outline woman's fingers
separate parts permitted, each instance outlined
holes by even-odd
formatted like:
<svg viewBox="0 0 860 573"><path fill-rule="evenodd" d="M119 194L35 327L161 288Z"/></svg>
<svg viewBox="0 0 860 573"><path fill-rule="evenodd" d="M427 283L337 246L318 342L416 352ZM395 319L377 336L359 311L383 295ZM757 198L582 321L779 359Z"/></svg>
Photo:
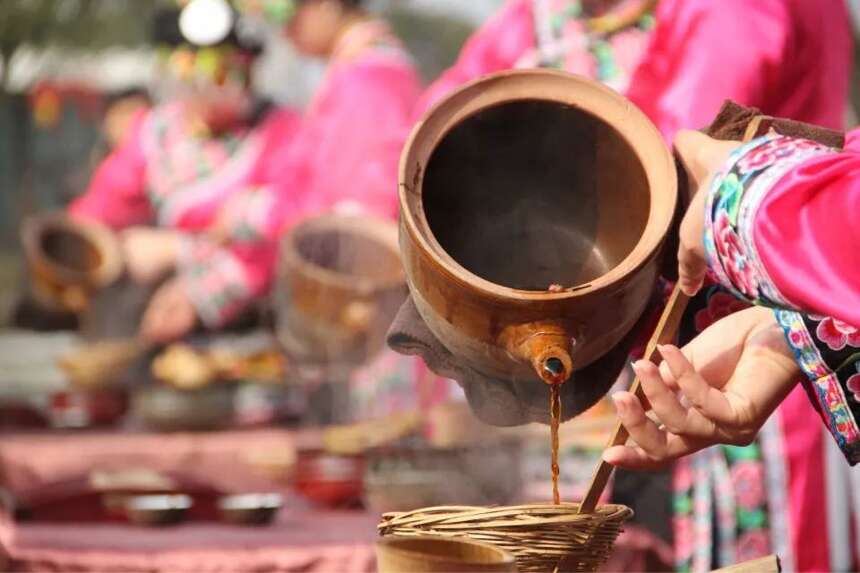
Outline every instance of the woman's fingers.
<svg viewBox="0 0 860 573"><path fill-rule="evenodd" d="M631 438L644 449L650 453L660 454L665 446L666 438L666 433L658 429L657 425L647 417L639 399L629 392L618 392L612 395L620 421L627 430Z"/></svg>
<svg viewBox="0 0 860 573"><path fill-rule="evenodd" d="M634 445L616 446L606 449L603 454L603 460L615 466L633 470L651 470L658 469L679 458L696 452L712 444L712 442L697 440L668 433L665 448L659 452L650 452L639 446Z"/></svg>
<svg viewBox="0 0 860 573"><path fill-rule="evenodd" d="M680 226L678 258L679 264L679 277L678 282L682 291L689 296L696 294L703 284L707 269L707 263L704 246L704 238L705 222L704 218L706 193L698 192L693 197Z"/></svg>
<svg viewBox="0 0 860 573"><path fill-rule="evenodd" d="M665 382L658 367L647 361L641 360L633 364L634 369L653 412L666 429L673 433L680 433L687 424L687 409L683 407L675 393Z"/></svg>
<svg viewBox="0 0 860 573"><path fill-rule="evenodd" d="M612 465L618 467L635 470L646 469L656 469L668 462L664 460L656 460L647 454L642 448L635 446L615 446L609 448L604 451L602 456L603 460Z"/></svg>
<svg viewBox="0 0 860 573"><path fill-rule="evenodd" d="M705 160L706 158L703 152L716 141L704 133L694 130L679 130L675 136L673 146L676 154L685 168L694 185L699 186L707 176L709 171L709 166Z"/></svg>
<svg viewBox="0 0 860 573"><path fill-rule="evenodd" d="M696 371L691 363L678 348L671 345L664 345L659 348L664 360L667 364L684 395L693 407L707 419L711 420L717 424L727 424L732 425L736 423L736 413L726 396L723 392L713 387Z"/></svg>
<svg viewBox="0 0 860 573"><path fill-rule="evenodd" d="M661 370L649 362L645 361L638 361L634 366L645 394L659 423L670 433L697 439L712 439L716 431L715 423L682 401L661 375ZM668 369L668 363L663 363Z"/></svg>
<svg viewBox="0 0 860 573"><path fill-rule="evenodd" d="M684 293L690 296L695 295L702 286L707 269L703 239L705 223L705 206L708 183L715 172L721 168L731 153L739 144L735 142L719 141L697 131L682 130L675 136L674 149L685 168L694 188L694 194L681 225L680 231L679 264L679 286Z"/></svg>
<svg viewBox="0 0 860 573"><path fill-rule="evenodd" d="M679 274L678 283L682 292L688 296L692 296L696 295L703 285L707 270L707 262L704 252L704 245L682 243L679 248L678 257L679 264L678 273Z"/></svg>

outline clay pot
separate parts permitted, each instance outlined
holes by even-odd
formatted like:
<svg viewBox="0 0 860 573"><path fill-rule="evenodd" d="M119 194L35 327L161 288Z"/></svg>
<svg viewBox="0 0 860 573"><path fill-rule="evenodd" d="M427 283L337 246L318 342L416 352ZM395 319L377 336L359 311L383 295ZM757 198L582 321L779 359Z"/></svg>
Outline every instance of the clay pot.
<svg viewBox="0 0 860 573"><path fill-rule="evenodd" d="M23 223L22 240L32 279L34 294L39 302L50 308L80 313L86 308L91 294L120 278L123 266L119 244L113 232L99 223L77 221L61 214L31 218Z"/></svg>
<svg viewBox="0 0 860 573"><path fill-rule="evenodd" d="M574 372L598 360L623 339L643 313L656 282L663 243L671 225L678 194L674 162L659 133L646 116L621 95L589 79L549 70L520 70L491 75L467 85L438 104L413 130L402 156L400 168L400 246L409 287L417 309L435 336L453 353L479 372L499 379L564 381Z"/></svg>
<svg viewBox="0 0 860 573"><path fill-rule="evenodd" d="M406 296L405 279L398 251L396 225L390 221L368 216L323 215L306 221L292 228L281 244L278 283L276 287L277 338L290 359L296 364L348 370L366 362L382 348L386 331Z"/></svg>
<svg viewBox="0 0 860 573"><path fill-rule="evenodd" d="M463 538L448 538L424 536L414 537L387 537L378 541L376 548L378 572L383 573L420 572L430 573L437 572L442 573L459 572L480 573L517 572L516 562L512 555L491 545L480 543Z"/></svg>

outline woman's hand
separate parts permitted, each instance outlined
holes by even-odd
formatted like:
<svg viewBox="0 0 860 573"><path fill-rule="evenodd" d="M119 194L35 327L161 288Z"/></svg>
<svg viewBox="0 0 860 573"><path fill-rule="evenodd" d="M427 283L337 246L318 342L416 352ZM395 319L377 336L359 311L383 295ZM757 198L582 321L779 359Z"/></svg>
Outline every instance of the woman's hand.
<svg viewBox="0 0 860 573"><path fill-rule="evenodd" d="M679 265L679 283L683 292L689 296L695 295L702 286L707 269L704 246L705 208L708 188L716 172L720 170L733 150L741 144L731 141L719 141L697 131L683 130L676 135L674 144L675 150L685 167L691 180L694 194L680 228Z"/></svg>
<svg viewBox="0 0 860 573"><path fill-rule="evenodd" d="M659 347L664 362L658 367L642 359L634 367L657 422L647 416L640 401L630 392L619 392L613 396L621 421L629 433L634 445L611 447L604 452L603 459L614 465L634 469L657 468L678 458L715 444L745 445L751 443L766 420L792 389L801 373L771 310L759 307L753 307L724 318L708 328L682 350L670 345Z"/></svg>
<svg viewBox="0 0 860 573"><path fill-rule="evenodd" d="M158 288L152 297L142 319L140 330L140 335L143 339L155 343L167 343L180 338L191 332L197 321L196 310L181 283L176 279L171 279Z"/></svg>
<svg viewBox="0 0 860 573"><path fill-rule="evenodd" d="M124 231L121 236L121 246L125 264L132 279L139 284L151 284L175 269L178 254L180 241L180 235L174 231L145 227L133 227Z"/></svg>

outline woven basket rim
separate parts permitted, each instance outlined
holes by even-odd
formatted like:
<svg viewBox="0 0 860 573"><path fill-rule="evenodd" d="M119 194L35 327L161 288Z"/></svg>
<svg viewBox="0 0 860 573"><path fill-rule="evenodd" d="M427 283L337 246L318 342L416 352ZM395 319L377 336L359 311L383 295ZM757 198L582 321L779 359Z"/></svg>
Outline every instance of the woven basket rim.
<svg viewBox="0 0 860 573"><path fill-rule="evenodd" d="M393 526L393 522L403 522L410 519L427 520L423 525L430 525L434 522L443 522L442 527L447 526L454 528L467 525L472 529L517 528L531 528L549 525L571 525L592 522L604 522L629 519L633 512L629 507L618 504L601 504L594 513L582 514L577 513L579 503L565 503L558 505L550 503L511 506L439 506L423 508L405 512L390 512L383 514L378 529L383 530Z"/></svg>
<svg viewBox="0 0 860 573"><path fill-rule="evenodd" d="M549 502L513 506L443 506L429 507L408 512L392 512L384 514L377 530L383 538L391 536L405 537L431 535L446 537L465 537L480 542L489 543L514 555L519 570L528 573L552 570L564 562L567 571L594 571L607 559L612 547L626 520L633 516L633 510L623 505L609 504L598 506L594 513L578 514L579 503L553 504Z"/></svg>

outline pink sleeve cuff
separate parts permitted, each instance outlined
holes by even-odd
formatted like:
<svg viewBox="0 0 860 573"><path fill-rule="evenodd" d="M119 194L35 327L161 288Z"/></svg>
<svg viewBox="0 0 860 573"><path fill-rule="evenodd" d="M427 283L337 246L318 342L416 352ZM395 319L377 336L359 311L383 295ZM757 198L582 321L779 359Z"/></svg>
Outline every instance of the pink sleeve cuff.
<svg viewBox="0 0 860 573"><path fill-rule="evenodd" d="M768 135L749 142L733 152L722 171L713 179L706 202L705 223L705 248L710 270L716 280L736 295L755 304L781 308L792 308L768 274L756 247L753 234L756 215L764 197L785 174L810 158L832 152L832 149L809 140L792 138L778 135Z"/></svg>

